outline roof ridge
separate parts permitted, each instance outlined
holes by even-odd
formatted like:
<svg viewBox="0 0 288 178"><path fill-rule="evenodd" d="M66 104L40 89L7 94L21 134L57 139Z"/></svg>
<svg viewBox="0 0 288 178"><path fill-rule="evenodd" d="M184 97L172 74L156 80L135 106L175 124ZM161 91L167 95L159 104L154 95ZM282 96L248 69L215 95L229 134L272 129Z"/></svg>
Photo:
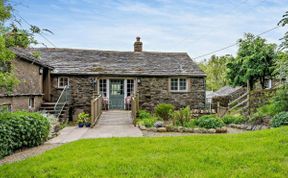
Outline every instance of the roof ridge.
<svg viewBox="0 0 288 178"><path fill-rule="evenodd" d="M88 48L46 48L40 47L42 48L29 48L32 50L38 50L36 49L45 50L66 50L83 51L92 51L107 52L111 52L128 53L136 53L134 54L140 53L138 54L145 53L156 53L173 54L184 54L188 55L188 53L183 51L184 52L178 51L147 51L139 52L129 51L107 50L96 49Z"/></svg>

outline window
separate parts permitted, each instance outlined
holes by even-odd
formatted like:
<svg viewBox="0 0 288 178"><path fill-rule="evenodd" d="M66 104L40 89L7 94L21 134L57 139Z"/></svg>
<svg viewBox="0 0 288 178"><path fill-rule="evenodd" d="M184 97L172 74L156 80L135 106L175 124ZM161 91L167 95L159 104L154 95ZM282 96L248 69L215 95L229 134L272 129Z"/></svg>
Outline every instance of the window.
<svg viewBox="0 0 288 178"><path fill-rule="evenodd" d="M34 108L34 97L30 97L28 103L28 105L29 109Z"/></svg>
<svg viewBox="0 0 288 178"><path fill-rule="evenodd" d="M178 78L172 78L174 79L170 79L170 90L172 91L183 92L187 91L187 81L186 79Z"/></svg>
<svg viewBox="0 0 288 178"><path fill-rule="evenodd" d="M127 79L127 96L129 96L133 95L134 87L134 80L132 79Z"/></svg>
<svg viewBox="0 0 288 178"><path fill-rule="evenodd" d="M2 104L4 105L0 105L0 112L11 112L12 110L12 105L10 104Z"/></svg>
<svg viewBox="0 0 288 178"><path fill-rule="evenodd" d="M100 79L99 82L99 91L102 96L107 97L107 80L105 79Z"/></svg>
<svg viewBox="0 0 288 178"><path fill-rule="evenodd" d="M59 77L58 80L58 88L64 88L65 86L69 86L69 78L67 77Z"/></svg>

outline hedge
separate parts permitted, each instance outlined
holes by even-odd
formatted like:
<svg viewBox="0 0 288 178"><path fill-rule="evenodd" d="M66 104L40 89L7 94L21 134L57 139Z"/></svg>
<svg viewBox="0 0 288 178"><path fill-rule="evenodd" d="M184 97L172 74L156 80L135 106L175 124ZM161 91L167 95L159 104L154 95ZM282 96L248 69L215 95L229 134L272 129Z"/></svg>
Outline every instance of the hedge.
<svg viewBox="0 0 288 178"><path fill-rule="evenodd" d="M43 143L47 140L49 132L50 126L48 119L39 113L21 112L2 112L0 115L0 158L10 154L14 151L21 148L37 146Z"/></svg>

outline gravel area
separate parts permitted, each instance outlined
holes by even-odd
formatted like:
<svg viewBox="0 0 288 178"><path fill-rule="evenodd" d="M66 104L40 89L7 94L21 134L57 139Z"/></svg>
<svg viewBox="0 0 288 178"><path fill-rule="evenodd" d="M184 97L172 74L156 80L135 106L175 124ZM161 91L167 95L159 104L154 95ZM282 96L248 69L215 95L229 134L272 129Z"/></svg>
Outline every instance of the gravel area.
<svg viewBox="0 0 288 178"><path fill-rule="evenodd" d="M62 144L45 144L37 147L29 148L16 151L14 154L7 156L0 160L0 166L7 163L10 163L23 160L27 158L35 156L40 154L46 151L54 148L61 145Z"/></svg>

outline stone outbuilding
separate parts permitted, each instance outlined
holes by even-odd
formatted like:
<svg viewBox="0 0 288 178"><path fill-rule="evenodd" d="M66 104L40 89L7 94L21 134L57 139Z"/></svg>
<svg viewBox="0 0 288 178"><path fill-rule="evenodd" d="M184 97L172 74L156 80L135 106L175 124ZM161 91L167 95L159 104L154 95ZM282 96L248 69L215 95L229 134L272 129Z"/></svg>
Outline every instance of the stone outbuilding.
<svg viewBox="0 0 288 178"><path fill-rule="evenodd" d="M45 100L50 100L51 91L50 90L50 73L53 67L49 65L44 62L37 59L27 51L22 49L16 48L10 49L15 53L16 57L10 64L10 69L12 73L16 76L19 81L18 85L14 88L12 92L8 92L4 89L0 90L0 111L4 109L11 111L24 110L35 111L39 110L41 103Z"/></svg>

